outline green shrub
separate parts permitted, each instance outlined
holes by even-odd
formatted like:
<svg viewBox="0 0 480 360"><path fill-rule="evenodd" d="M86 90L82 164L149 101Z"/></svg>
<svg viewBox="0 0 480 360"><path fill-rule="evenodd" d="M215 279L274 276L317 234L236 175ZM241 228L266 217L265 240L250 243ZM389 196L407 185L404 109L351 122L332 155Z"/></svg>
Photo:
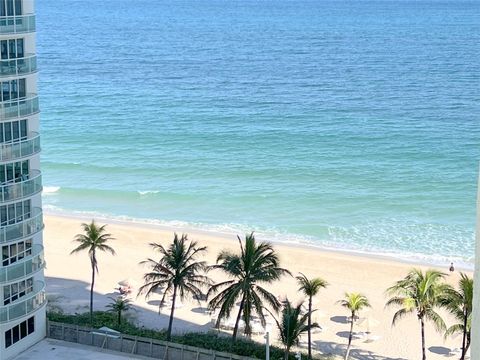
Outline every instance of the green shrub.
<svg viewBox="0 0 480 360"><path fill-rule="evenodd" d="M233 343L230 337L220 333L212 332L208 333L188 333L181 335L173 335L171 341L175 343L217 351L236 354L241 356L252 357L260 359L265 359L265 344L245 339L238 339ZM74 314L75 315L52 312L48 312L47 316L50 321L62 323L71 324L87 327L99 328L105 326L123 333L129 335L162 340L166 340L166 330L159 331L138 327L126 320L118 327L116 314L111 312L97 311L93 313L93 325L90 324L90 313ZM283 359L284 353L284 349L274 346L270 346L270 356L272 360L276 360ZM295 356L292 353L289 360L295 360ZM317 357L319 359L326 360L330 357ZM302 358L307 359L306 353L302 353Z"/></svg>

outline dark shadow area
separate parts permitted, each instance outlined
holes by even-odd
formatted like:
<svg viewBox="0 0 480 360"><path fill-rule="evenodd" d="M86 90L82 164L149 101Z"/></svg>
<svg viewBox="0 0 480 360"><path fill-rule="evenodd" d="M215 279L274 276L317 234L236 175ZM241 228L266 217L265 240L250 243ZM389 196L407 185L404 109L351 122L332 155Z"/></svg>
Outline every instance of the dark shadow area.
<svg viewBox="0 0 480 360"><path fill-rule="evenodd" d="M348 332L350 331L339 331L341 332L337 332L336 335L340 337L348 339L350 333ZM355 338L355 334L353 337Z"/></svg>
<svg viewBox="0 0 480 360"><path fill-rule="evenodd" d="M447 355L450 353L451 349L441 346L431 346L433 347L429 347L428 350L433 353L441 355Z"/></svg>
<svg viewBox="0 0 480 360"><path fill-rule="evenodd" d="M335 316L330 318L330 320L334 322L344 324L348 324L349 322L346 316Z"/></svg>
<svg viewBox="0 0 480 360"><path fill-rule="evenodd" d="M332 342L314 341L317 350L321 351L323 354L328 355L328 354L343 357L345 354L347 344L340 344ZM393 357L395 358L379 355L369 351L357 349L353 346L350 352L350 359L361 360L410 360L405 358Z"/></svg>
<svg viewBox="0 0 480 360"><path fill-rule="evenodd" d="M208 310L208 308L206 307L198 307L191 309L192 312L197 313L206 314Z"/></svg>
<svg viewBox="0 0 480 360"><path fill-rule="evenodd" d="M161 302L161 300L151 300L147 301L147 304L154 306L155 306L159 307Z"/></svg>
<svg viewBox="0 0 480 360"><path fill-rule="evenodd" d="M53 277L45 277L46 289L47 295L49 299L53 299L53 303L49 307L55 310L61 309L66 313L72 314L79 313L84 313L89 311L90 288L90 283L82 281L76 280ZM166 329L168 325L169 313L158 313L158 306L161 300L152 299L146 303L157 307L156 311L132 304L132 311L127 315L138 325L142 325L146 319L159 319L155 322L155 326L148 326L155 330ZM173 333L198 332L204 332L210 330L210 318L205 315L205 323L201 325L181 319L174 318L173 325ZM94 291L94 310L107 310L106 306L113 301L109 297L117 298L118 294L114 292L104 295ZM128 298L135 300L135 292Z"/></svg>
<svg viewBox="0 0 480 360"><path fill-rule="evenodd" d="M47 294L52 303L48 305L55 308L63 308L65 313L87 313L89 309L90 283L82 281L51 277L46 277ZM156 309L147 309L133 304L132 308L136 310L130 313L131 317L136 325L149 324L146 326L156 330L167 329L169 317L169 312L158 314L158 306L161 300L154 298L162 294L152 295L152 299L148 300L147 304L156 306ZM341 331L336 334L340 337L338 342L314 341L315 348L324 354L330 354L342 357L345 353L346 345L349 333L348 331ZM175 318L173 324L173 332L177 334L192 332L206 332L212 329L211 321L209 316L205 314L205 322L201 325L181 319ZM358 360L411 360L398 357L390 357L379 355L369 351L355 349L355 342L351 351L351 359ZM114 292L107 295L94 292L94 310L106 310L105 306L113 301L108 296L114 297L118 294ZM344 323L348 323L346 316L336 316L329 319L335 322ZM194 307L191 311L197 313L202 313L206 307L202 306ZM218 331L219 334L225 334L227 337L231 334L223 331ZM135 300L136 293L134 292L129 298ZM440 350L440 347L431 347L430 351L437 349ZM151 325L151 319L154 319L154 326Z"/></svg>

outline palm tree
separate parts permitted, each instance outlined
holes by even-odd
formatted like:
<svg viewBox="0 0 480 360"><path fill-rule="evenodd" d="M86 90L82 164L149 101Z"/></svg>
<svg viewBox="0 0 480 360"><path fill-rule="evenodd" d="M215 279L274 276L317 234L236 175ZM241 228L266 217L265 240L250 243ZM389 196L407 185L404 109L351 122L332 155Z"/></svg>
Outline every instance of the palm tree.
<svg viewBox="0 0 480 360"><path fill-rule="evenodd" d="M298 344L299 341L302 334L307 333L313 328L318 327L317 323L310 324L309 320L311 317L311 312L302 313L302 302L295 306L292 305L287 298L283 303L280 322L276 318L275 320L279 333L280 339L285 347L285 354L284 359L288 360L291 347Z"/></svg>
<svg viewBox="0 0 480 360"><path fill-rule="evenodd" d="M435 270L428 270L424 273L419 269L412 269L405 278L397 282L387 290L387 295L391 297L386 304L386 306L397 306L401 308L393 315L392 325L396 324L398 320L411 313L415 313L421 325L422 359L426 360L425 329L425 320L431 320L438 331L444 330L446 327L444 322L440 315L436 312L436 308L440 305L441 298L449 287L443 282L445 274Z"/></svg>
<svg viewBox="0 0 480 360"><path fill-rule="evenodd" d="M178 294L181 300L185 298L187 294L191 294L195 297L199 298L202 294L200 287L210 283L208 277L200 274L208 269L205 261L196 261L196 257L207 251L207 247L199 247L197 242L193 241L188 242L187 234L183 234L180 239L176 233L172 243L166 248L160 244L154 243L150 244L155 251L159 251L162 256L158 262L150 258L140 263L149 266L151 270L144 275L144 284L139 290L138 295L143 294L147 298L157 291L165 287L159 307L159 313L165 302L166 295L172 293L172 298L170 316L167 334L167 340L170 340L174 315L175 305Z"/></svg>
<svg viewBox="0 0 480 360"><path fill-rule="evenodd" d="M351 316L350 329L348 343L346 352L344 360L346 360L349 358L350 350L353 334L354 323L359 311L366 307L371 307L371 306L366 296L358 293L345 293L345 298L339 301L340 304L351 312Z"/></svg>
<svg viewBox="0 0 480 360"><path fill-rule="evenodd" d="M309 312L308 320L308 324L309 328L308 333L308 358L312 360L311 345L311 330L310 330L312 322L311 315L313 310L312 307L312 300L315 295L317 295L321 288L325 288L329 285L327 282L321 278L308 279L304 274L300 273L300 275L296 277L297 281L299 285L299 291L303 292L308 298L308 314Z"/></svg>
<svg viewBox="0 0 480 360"><path fill-rule="evenodd" d="M93 292L95 280L95 274L98 273L98 264L96 256L98 251L108 252L115 256L115 250L107 244L107 242L115 239L110 234L106 232L106 225L97 226L94 220L89 224L83 222L81 226L83 229L84 233L75 235L74 242L79 243L78 247L71 251L71 254L77 253L88 249L88 254L90 259L92 270L92 278L90 292L90 321L93 322Z"/></svg>
<svg viewBox="0 0 480 360"><path fill-rule="evenodd" d="M122 312L125 312L131 309L131 300L128 299L120 296L116 298L108 297L113 301L105 307L109 308L110 309L108 310L117 314L117 322L120 327L121 323Z"/></svg>
<svg viewBox="0 0 480 360"><path fill-rule="evenodd" d="M251 335L250 319L253 312L258 315L264 327L266 323L263 311L264 303L268 304L273 310L278 311L281 305L275 296L264 288L260 284L270 284L280 279L282 275L287 274L291 275L289 271L279 267L279 259L271 244L264 242L257 243L253 233L246 235L244 244L237 235L240 246L240 254L223 251L217 256L217 264L212 266L213 269L219 269L226 273L231 279L214 285L209 289L207 296L215 295L210 301L208 306L210 310L220 308L216 326L220 325L221 320L229 317L236 303L240 298L240 305L233 332L232 340L235 341L240 321L242 317L245 324L244 333Z"/></svg>
<svg viewBox="0 0 480 360"><path fill-rule="evenodd" d="M458 321L458 323L453 325L446 330L445 337L458 333L462 333L462 352L460 360L464 360L467 352L470 346L471 338L472 307L473 299L473 279L469 277L464 273L461 272L457 290L451 287L447 288L444 295L440 301L441 305L445 307Z"/></svg>

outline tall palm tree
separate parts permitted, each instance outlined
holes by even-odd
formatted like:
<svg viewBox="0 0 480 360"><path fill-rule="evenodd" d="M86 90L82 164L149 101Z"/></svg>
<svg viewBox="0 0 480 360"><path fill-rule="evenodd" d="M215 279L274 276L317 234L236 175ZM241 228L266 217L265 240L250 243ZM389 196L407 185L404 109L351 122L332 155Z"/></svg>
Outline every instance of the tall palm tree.
<svg viewBox="0 0 480 360"><path fill-rule="evenodd" d="M440 305L440 300L449 287L443 282L445 274L435 270L428 270L424 273L419 269L412 269L405 278L397 282L391 287L387 289L387 295L391 297L386 304L387 307L392 306L396 306L401 308L393 315L392 325L394 325L402 318L406 315L412 313L416 314L421 326L422 359L426 360L425 329L425 321L430 320L438 331L445 330L446 326L440 315L436 312L436 308Z"/></svg>
<svg viewBox="0 0 480 360"><path fill-rule="evenodd" d="M462 333L462 351L460 360L465 360L466 354L470 346L471 338L472 307L473 299L473 279L469 277L465 273L461 273L458 285L458 290L451 287L446 289L445 293L440 302L455 318L458 322L447 329L445 335L447 337L457 333Z"/></svg>
<svg viewBox="0 0 480 360"><path fill-rule="evenodd" d="M98 273L98 264L96 256L98 251L108 252L115 256L115 250L106 243L114 239L110 233L106 233L106 225L98 226L93 219L90 224L82 223L81 226L84 232L75 236L74 241L75 242L79 243L78 247L71 251L71 254L77 253L88 249L88 254L90 259L92 271L92 276L90 292L90 321L93 322L93 292L95 280L95 274Z"/></svg>
<svg viewBox="0 0 480 360"><path fill-rule="evenodd" d="M345 298L338 302L344 307L350 310L351 314L350 329L348 343L346 352L344 360L347 360L349 357L351 345L353 334L354 323L357 316L358 316L358 312L367 307L371 307L370 303L366 296L358 293L345 293Z"/></svg>
<svg viewBox="0 0 480 360"><path fill-rule="evenodd" d="M279 333L280 339L285 347L285 352L284 359L288 360L291 347L295 345L298 345L301 335L309 331L313 328L318 327L317 323L309 324L309 319L311 315L310 311L303 313L302 310L302 302L295 306L292 305L287 298L283 303L280 321L275 319Z"/></svg>
<svg viewBox="0 0 480 360"><path fill-rule="evenodd" d="M311 326L312 322L311 315L313 310L312 307L313 297L317 295L320 290L327 287L328 283L324 279L317 277L318 278L309 279L302 273L296 277L299 287L299 291L303 292L308 298L308 327L309 325L308 334L308 358L312 360L311 343Z"/></svg>
<svg viewBox="0 0 480 360"><path fill-rule="evenodd" d="M210 283L209 278L201 274L207 270L207 266L205 261L196 261L197 257L206 252L207 247L199 247L197 242L193 241L189 241L186 234L183 234L180 239L176 233L172 242L167 248L159 244L155 243L150 244L154 250L160 252L161 256L160 260L156 261L150 258L140 263L149 266L151 270L144 275L144 284L139 290L138 295L143 294L147 298L157 291L165 288L159 307L159 312L164 305L167 294L172 294L171 308L168 328L167 333L167 340L170 340L171 336L174 313L177 295L182 301L188 293L198 298L202 295L201 287Z"/></svg>
<svg viewBox="0 0 480 360"><path fill-rule="evenodd" d="M235 342L241 317L245 324L244 334L251 335L250 319L254 311L259 317L264 327L266 323L263 311L264 303L268 304L273 310L278 311L281 305L275 296L264 288L260 284L270 284L280 279L283 274L291 274L288 270L279 267L279 259L271 244L264 242L257 243L253 233L247 235L244 242L237 236L240 246L240 254L223 251L217 256L217 264L210 268L222 270L232 279L213 285L208 292L208 298L213 295L208 305L211 310L220 308L216 326L220 325L221 320L229 317L236 303L240 298L240 305L236 319L232 338Z"/></svg>
<svg viewBox="0 0 480 360"><path fill-rule="evenodd" d="M116 298L108 297L113 301L107 305L106 306L109 310L109 311L113 312L117 314L117 322L120 327L121 323L122 313L127 311L130 310L131 306L131 300L128 299L120 296Z"/></svg>

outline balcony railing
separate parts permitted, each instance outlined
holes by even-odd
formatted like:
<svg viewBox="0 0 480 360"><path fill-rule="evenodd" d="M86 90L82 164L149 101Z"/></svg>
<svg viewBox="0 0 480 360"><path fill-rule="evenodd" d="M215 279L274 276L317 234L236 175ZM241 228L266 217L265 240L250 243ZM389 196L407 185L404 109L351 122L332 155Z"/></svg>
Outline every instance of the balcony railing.
<svg viewBox="0 0 480 360"><path fill-rule="evenodd" d="M12 16L4 16L0 17L0 34L15 34L33 32L36 30L36 26L35 15L31 14L26 15Z"/></svg>
<svg viewBox="0 0 480 360"><path fill-rule="evenodd" d="M30 217L16 223L3 226L0 226L0 244L3 243L8 242L30 236L42 230L43 228L43 216L41 208L34 208L32 212Z"/></svg>
<svg viewBox="0 0 480 360"><path fill-rule="evenodd" d="M39 102L37 94L28 94L26 98L17 99L1 102L0 103L0 120L4 120L18 117L27 116L37 113L39 110Z"/></svg>
<svg viewBox="0 0 480 360"><path fill-rule="evenodd" d="M31 170L28 179L21 180L17 182L0 186L0 202L4 202L11 201L33 195L41 191L42 189L41 172L37 170Z"/></svg>
<svg viewBox="0 0 480 360"><path fill-rule="evenodd" d="M39 245L34 245L32 249L32 254L22 259L11 265L4 267L0 267L0 283L9 282L29 276L40 270L44 267L45 263L44 259L43 246Z"/></svg>
<svg viewBox="0 0 480 360"><path fill-rule="evenodd" d="M8 322L22 317L32 313L44 305L46 301L45 288L45 283L41 281L35 281L34 286L32 292L24 296L12 304L4 307L0 306L0 323Z"/></svg>
<svg viewBox="0 0 480 360"><path fill-rule="evenodd" d="M28 138L9 143L0 144L0 162L6 161L10 161L25 157L30 156L39 152L41 148L40 147L40 137L38 133L33 132L29 134Z"/></svg>
<svg viewBox="0 0 480 360"><path fill-rule="evenodd" d="M0 76L12 76L23 75L35 72L37 69L37 57L34 55L30 55L22 58L11 59L7 60L0 60Z"/></svg>

